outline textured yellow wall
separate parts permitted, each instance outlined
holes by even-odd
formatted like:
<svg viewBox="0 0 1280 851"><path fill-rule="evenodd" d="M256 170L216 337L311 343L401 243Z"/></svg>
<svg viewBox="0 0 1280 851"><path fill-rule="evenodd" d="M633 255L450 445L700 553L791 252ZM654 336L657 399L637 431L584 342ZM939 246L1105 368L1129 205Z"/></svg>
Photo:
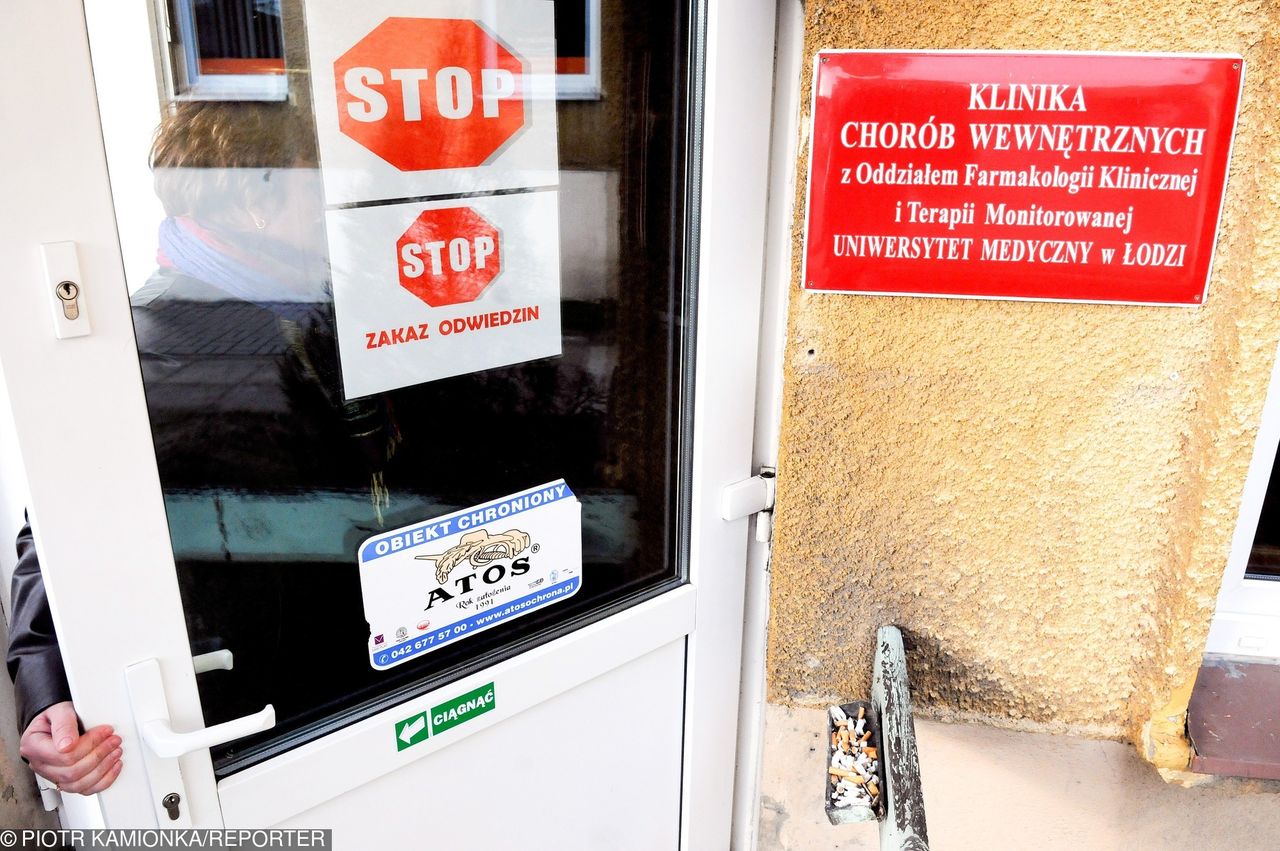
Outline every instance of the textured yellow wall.
<svg viewBox="0 0 1280 851"><path fill-rule="evenodd" d="M1136 739L1154 715L1166 720L1175 747L1147 755L1171 767L1186 757L1175 745L1186 685L1195 675L1222 573L1280 328L1280 217L1276 120L1280 102L1279 7L1273 2L1042 0L878 0L806 3L806 55L824 48L944 48L1231 52L1245 55L1247 77L1215 267L1206 308L1183 309L807 294L792 284L774 556L769 661L771 700L811 706L868 693L872 632L879 623L899 623L908 634L915 700L929 712L1008 725ZM804 210L801 184L795 229L797 268ZM809 125L807 68L800 125Z"/></svg>

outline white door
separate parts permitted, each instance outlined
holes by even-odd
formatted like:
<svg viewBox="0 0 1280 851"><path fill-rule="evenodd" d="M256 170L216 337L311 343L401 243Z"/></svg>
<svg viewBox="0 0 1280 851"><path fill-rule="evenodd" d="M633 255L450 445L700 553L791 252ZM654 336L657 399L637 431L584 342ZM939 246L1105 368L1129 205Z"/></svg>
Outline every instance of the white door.
<svg viewBox="0 0 1280 851"><path fill-rule="evenodd" d="M768 3L555 3L557 168L551 183L495 188L457 179L445 190L407 182L394 202L425 208L530 204L498 233L554 235L532 259L513 248L504 275L558 266L558 355L513 343L404 358L432 374L353 397L353 352L335 339L354 314L335 295L336 214L393 203L336 204L320 165L335 162L307 43L368 35L369 10L463 19L502 3L368 1L344 33L332 2L326 33L307 21L308 3L24 0L7 15L5 107L23 131L3 134L5 307L0 311L0 355L29 486L29 506L75 704L86 724L112 723L124 738L125 768L115 785L92 801L64 801L68 826L298 826L336 829L335 846L697 849L727 847L732 794L748 522L721 520L721 488L750 475L775 9ZM509 599L515 552L472 565L512 616L381 668L367 616L368 572L356 566L361 542L562 480L581 503L579 585L572 595L536 604ZM465 108L458 72L437 103L441 113ZM74 306L56 297L57 283L74 279ZM342 244L356 256L375 240L366 234Z"/></svg>

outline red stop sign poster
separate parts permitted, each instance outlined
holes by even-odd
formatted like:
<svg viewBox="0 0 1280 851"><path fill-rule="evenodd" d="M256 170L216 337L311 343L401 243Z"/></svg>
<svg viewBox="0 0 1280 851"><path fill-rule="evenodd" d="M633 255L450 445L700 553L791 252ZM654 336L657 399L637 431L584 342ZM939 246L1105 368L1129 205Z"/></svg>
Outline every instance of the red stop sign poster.
<svg viewBox="0 0 1280 851"><path fill-rule="evenodd" d="M317 132L326 205L325 224L343 388L347 399L561 354L558 173L556 129L554 5L546 0L308 0L305 8Z"/></svg>
<svg viewBox="0 0 1280 851"><path fill-rule="evenodd" d="M332 64L340 131L402 172L481 167L526 126L528 115L523 91L525 74L523 61L477 21L427 18L387 17Z"/></svg>
<svg viewBox="0 0 1280 851"><path fill-rule="evenodd" d="M345 394L351 398L453 376L561 354L558 192L548 190L507 194L336 209L326 214L338 341Z"/></svg>
<svg viewBox="0 0 1280 851"><path fill-rule="evenodd" d="M505 0L498 4L476 0L366 0L357 4L333 0L310 0L306 12L315 116L326 199L332 205L557 185L553 6L542 0Z"/></svg>
<svg viewBox="0 0 1280 851"><path fill-rule="evenodd" d="M501 273L501 237L498 229L472 207L447 207L422 211L395 245L401 286L429 306L442 307L475 301Z"/></svg>
<svg viewBox="0 0 1280 851"><path fill-rule="evenodd" d="M1205 301L1244 72L1240 57L1062 53L825 51L816 56L803 284L810 291L1196 306Z"/></svg>

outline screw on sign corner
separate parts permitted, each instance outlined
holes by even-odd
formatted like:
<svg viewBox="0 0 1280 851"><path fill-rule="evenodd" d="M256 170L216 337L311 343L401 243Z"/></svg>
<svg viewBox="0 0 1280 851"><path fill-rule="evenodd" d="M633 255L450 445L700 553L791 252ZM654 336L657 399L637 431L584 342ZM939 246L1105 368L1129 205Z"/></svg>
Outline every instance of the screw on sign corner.
<svg viewBox="0 0 1280 851"><path fill-rule="evenodd" d="M431 307L439 307L470 302L479 297L502 271L500 232L473 208L457 207L423 211L396 243L400 285Z"/></svg>
<svg viewBox="0 0 1280 851"><path fill-rule="evenodd" d="M527 125L527 107L522 89L525 71L522 59L474 20L388 17L335 61L334 68L340 131L402 172L482 166Z"/></svg>

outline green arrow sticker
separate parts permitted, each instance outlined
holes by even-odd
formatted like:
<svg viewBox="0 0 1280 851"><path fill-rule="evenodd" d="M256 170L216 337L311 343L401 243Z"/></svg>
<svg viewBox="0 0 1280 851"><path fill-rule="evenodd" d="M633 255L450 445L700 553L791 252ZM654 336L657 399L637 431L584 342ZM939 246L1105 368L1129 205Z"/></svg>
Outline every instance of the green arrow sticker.
<svg viewBox="0 0 1280 851"><path fill-rule="evenodd" d="M402 751L411 746L426 740L429 735L427 713L422 712L394 724L394 729L396 740L397 751Z"/></svg>
<svg viewBox="0 0 1280 851"><path fill-rule="evenodd" d="M432 708L431 713L433 731L437 734L470 720L474 717L495 709L496 703L494 683L490 683Z"/></svg>

